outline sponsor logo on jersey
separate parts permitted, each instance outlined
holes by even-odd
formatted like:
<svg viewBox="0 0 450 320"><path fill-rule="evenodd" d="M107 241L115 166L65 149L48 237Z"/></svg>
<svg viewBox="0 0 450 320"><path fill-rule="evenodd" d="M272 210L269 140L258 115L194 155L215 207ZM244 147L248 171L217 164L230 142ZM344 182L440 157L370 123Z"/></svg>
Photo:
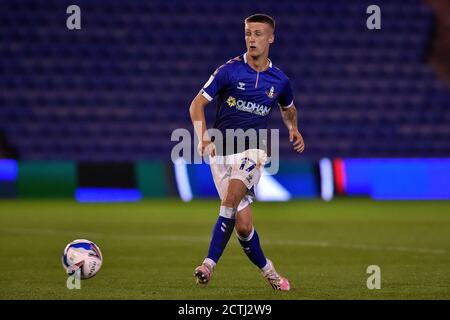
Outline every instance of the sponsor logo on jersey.
<svg viewBox="0 0 450 320"><path fill-rule="evenodd" d="M265 116L270 112L271 108L260 104L242 100L236 100L236 98L229 96L226 102L227 102L228 106L231 107L236 107L236 109L241 111L253 113L261 116Z"/></svg>
<svg viewBox="0 0 450 320"><path fill-rule="evenodd" d="M238 84L237 89L241 90L245 90L245 83L243 82L238 82Z"/></svg>
<svg viewBox="0 0 450 320"><path fill-rule="evenodd" d="M227 103L229 107L231 107L236 106L236 99L233 97L229 96L227 100Z"/></svg>

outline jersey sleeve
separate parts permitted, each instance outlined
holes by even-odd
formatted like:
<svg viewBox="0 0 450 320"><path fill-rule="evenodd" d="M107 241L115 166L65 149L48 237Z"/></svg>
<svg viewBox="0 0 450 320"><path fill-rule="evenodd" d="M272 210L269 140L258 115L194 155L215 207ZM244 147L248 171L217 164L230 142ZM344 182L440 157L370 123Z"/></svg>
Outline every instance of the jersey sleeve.
<svg viewBox="0 0 450 320"><path fill-rule="evenodd" d="M228 84L228 68L225 67L225 65L220 66L210 77L203 87L201 93L208 101L212 101L217 94Z"/></svg>
<svg viewBox="0 0 450 320"><path fill-rule="evenodd" d="M293 96L291 84L289 80L287 80L283 88L283 89L278 98L278 103L281 108L285 109L289 108L293 106Z"/></svg>

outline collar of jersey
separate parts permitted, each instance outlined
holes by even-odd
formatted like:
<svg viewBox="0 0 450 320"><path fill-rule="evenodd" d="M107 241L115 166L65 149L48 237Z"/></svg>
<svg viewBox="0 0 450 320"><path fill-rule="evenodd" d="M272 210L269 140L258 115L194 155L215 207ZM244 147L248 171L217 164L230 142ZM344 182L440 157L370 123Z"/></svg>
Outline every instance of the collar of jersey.
<svg viewBox="0 0 450 320"><path fill-rule="evenodd" d="M254 70L252 67L251 68L247 62L247 52L243 54L243 58L244 62L249 68L255 72L256 72L258 71ZM265 69L267 70L261 71L263 72L267 71L270 68L272 68L272 62L268 57L269 64L269 68Z"/></svg>

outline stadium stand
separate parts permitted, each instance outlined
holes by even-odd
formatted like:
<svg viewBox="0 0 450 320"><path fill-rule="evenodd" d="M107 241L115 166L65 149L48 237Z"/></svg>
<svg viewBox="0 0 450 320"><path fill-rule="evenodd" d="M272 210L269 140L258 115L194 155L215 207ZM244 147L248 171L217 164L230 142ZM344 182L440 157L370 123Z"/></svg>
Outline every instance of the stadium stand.
<svg viewBox="0 0 450 320"><path fill-rule="evenodd" d="M434 21L433 11L421 1L379 1L382 8L382 30L366 29L366 8L370 3L363 1L288 1L284 2L204 1L78 1L82 14L82 30L71 31L66 28L66 9L70 2L57 0L41 1L7 0L0 4L0 58L0 130L22 160L130 161L148 159L169 159L171 147L176 143L170 141L171 131L177 128L191 128L188 110L189 103L214 70L228 59L244 52L243 17L255 12L264 12L273 15L277 21L276 43L271 52L271 60L289 75L292 82L300 117L300 127L306 142L305 159L328 157L447 157L450 149L450 97L448 85L436 76L427 61ZM281 152L286 157L296 157L282 129ZM271 126L283 128L279 111L273 110ZM216 106L210 106L206 113L211 124Z"/></svg>

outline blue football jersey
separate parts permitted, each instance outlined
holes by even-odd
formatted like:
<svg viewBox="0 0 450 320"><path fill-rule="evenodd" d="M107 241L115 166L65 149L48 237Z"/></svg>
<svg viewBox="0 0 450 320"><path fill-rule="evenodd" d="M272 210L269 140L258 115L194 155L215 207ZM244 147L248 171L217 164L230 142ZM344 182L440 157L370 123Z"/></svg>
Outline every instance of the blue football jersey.
<svg viewBox="0 0 450 320"><path fill-rule="evenodd" d="M258 72L249 66L246 57L246 53L230 60L218 68L210 77L202 89L201 94L210 102L217 96L217 109L215 122L213 128L219 129L222 133L227 144L231 142L226 140L226 129L240 129L244 130L253 129L267 129L269 116L273 109L279 106L285 109L293 106L293 96L290 82L287 76L269 60L269 67L264 71Z"/></svg>

